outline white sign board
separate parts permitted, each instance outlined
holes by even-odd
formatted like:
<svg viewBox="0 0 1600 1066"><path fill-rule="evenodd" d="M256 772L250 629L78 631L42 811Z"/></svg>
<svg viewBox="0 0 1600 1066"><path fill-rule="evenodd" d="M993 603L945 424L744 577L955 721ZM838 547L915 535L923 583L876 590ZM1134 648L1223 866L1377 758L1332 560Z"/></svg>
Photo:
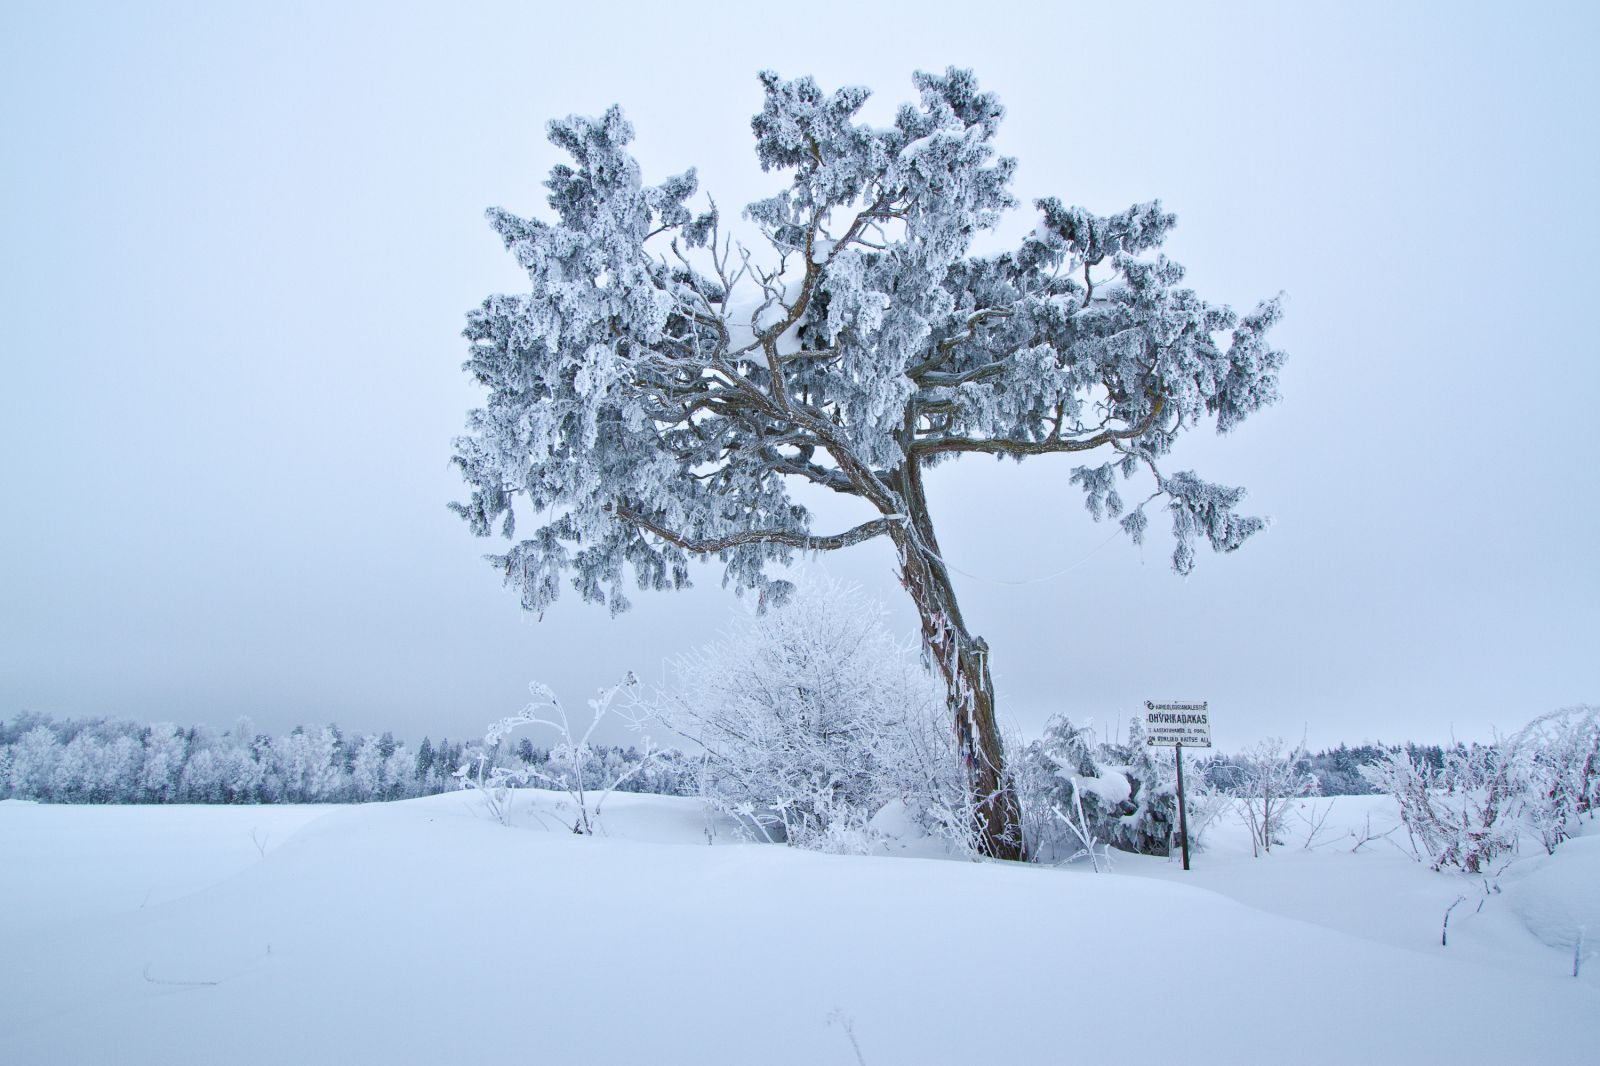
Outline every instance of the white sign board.
<svg viewBox="0 0 1600 1066"><path fill-rule="evenodd" d="M1212 746L1206 701L1155 702L1147 700L1145 722L1147 746L1174 746L1208 748Z"/></svg>

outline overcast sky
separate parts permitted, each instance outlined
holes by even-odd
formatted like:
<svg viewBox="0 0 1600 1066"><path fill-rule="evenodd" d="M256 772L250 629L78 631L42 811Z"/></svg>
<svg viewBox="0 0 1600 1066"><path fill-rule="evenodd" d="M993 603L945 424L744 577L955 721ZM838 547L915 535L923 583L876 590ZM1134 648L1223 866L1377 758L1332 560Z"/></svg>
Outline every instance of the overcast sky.
<svg viewBox="0 0 1600 1066"><path fill-rule="evenodd" d="M755 162L748 121L760 103L758 69L872 87L871 118L912 97L911 71L969 65L1008 107L1000 150L1020 159L1016 191L1025 203L1049 194L1103 213L1158 196L1180 219L1167 248L1203 297L1244 307L1285 290L1283 401L1227 437L1191 441L1171 465L1250 488L1249 507L1275 519L1270 532L1177 578L1159 522L1142 550L1090 521L1063 456L1006 465L975 457L936 470L929 493L971 628L989 640L1002 715L1029 735L1054 711L1114 726L1152 696L1209 699L1221 746L1304 733L1311 742L1482 737L1563 705L1600 699L1600 537L1595 404L1600 392L1592 274L1600 183L1600 6L1483 4L609 4L432 6L12 3L0 10L0 248L0 719L25 711L227 724L246 714L265 730L335 720L348 730L467 736L526 702L526 681L542 678L573 702L631 669L657 679L664 658L714 638L736 609L715 565L699 568L694 592L640 595L620 619L568 595L539 622L524 616L447 502L465 496L447 458L478 393L460 370L464 311L525 281L480 216L489 204L537 214L554 149L542 137L546 119L623 105L648 182L692 166L725 208L776 191ZM826 558L827 569L881 595L907 633L914 620L881 540ZM1001 236L1033 227L1022 210Z"/></svg>

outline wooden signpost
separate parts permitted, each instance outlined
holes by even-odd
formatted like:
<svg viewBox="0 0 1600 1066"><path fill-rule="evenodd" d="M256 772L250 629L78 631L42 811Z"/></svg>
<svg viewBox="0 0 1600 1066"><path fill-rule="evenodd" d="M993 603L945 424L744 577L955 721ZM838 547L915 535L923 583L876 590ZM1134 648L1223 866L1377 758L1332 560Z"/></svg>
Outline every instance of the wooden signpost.
<svg viewBox="0 0 1600 1066"><path fill-rule="evenodd" d="M1207 748L1212 746L1206 701L1184 701L1166 702L1146 701L1146 746L1174 746L1177 770L1177 796L1183 869L1188 872L1190 864L1183 779L1183 750L1185 746Z"/></svg>

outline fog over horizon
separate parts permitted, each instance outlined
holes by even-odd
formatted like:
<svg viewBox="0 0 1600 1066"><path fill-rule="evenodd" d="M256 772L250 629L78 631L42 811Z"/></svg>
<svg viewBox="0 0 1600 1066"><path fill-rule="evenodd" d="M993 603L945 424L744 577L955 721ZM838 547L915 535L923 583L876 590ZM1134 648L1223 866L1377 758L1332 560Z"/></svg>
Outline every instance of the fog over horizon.
<svg viewBox="0 0 1600 1066"><path fill-rule="evenodd" d="M1192 435L1170 465L1250 490L1243 508L1274 523L1230 556L1203 551L1190 578L1174 575L1163 515L1139 548L1087 514L1065 455L1004 464L973 455L930 472L928 495L970 628L989 641L1001 719L1028 737L1054 712L1122 728L1149 697L1209 700L1218 747L1235 750L1269 734L1312 744L1485 739L1555 708L1600 700L1600 521L1594 405L1600 394L1600 346L1590 325L1600 166L1600 8L1572 2L1516 13L1491 5L983 5L888 5L806 4L806 18L756 18L742 6L690 2L668 10L602 3L551 11L514 3L398 13L382 5L14 5L0 13L5 266L0 292L0 720L25 711L226 726L246 715L264 732L335 721L347 732L466 738L526 703L529 680L549 683L571 708L628 671L662 682L666 660L718 638L742 609L712 561L686 593L635 593L633 610L615 619L569 590L542 618L528 617L481 556L505 542L475 539L445 504L467 495L448 458L479 391L462 371L464 314L490 294L527 284L481 215L489 205L548 218L541 183L562 155L543 138L547 119L623 107L647 183L693 167L726 216L785 183L757 166L748 119L760 107L759 69L872 88L871 122L913 97L912 71L967 67L1007 106L998 149L1017 158L1017 209L979 249L1005 247L1033 228L1044 195L1106 213L1158 197L1179 221L1165 248L1201 297L1243 310L1285 291L1283 399L1225 437ZM916 622L886 542L874 541L805 564L868 589L907 635ZM810 496L823 533L866 515Z"/></svg>

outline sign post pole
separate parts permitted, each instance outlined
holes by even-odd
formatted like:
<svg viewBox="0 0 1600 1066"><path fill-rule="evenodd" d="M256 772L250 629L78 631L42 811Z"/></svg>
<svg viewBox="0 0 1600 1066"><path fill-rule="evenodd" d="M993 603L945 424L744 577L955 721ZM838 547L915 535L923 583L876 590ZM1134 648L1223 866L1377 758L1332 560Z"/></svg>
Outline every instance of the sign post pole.
<svg viewBox="0 0 1600 1066"><path fill-rule="evenodd" d="M1189 841L1187 832L1185 798L1183 780L1183 748L1181 742L1175 746L1175 752L1177 772L1177 799L1179 819L1179 830L1181 841L1183 871L1190 871Z"/></svg>
<svg viewBox="0 0 1600 1066"><path fill-rule="evenodd" d="M1190 861L1183 776L1183 750L1185 746L1211 748L1210 724L1206 701L1164 702L1146 701L1146 746L1172 746L1175 750L1178 817L1183 870L1190 871Z"/></svg>

